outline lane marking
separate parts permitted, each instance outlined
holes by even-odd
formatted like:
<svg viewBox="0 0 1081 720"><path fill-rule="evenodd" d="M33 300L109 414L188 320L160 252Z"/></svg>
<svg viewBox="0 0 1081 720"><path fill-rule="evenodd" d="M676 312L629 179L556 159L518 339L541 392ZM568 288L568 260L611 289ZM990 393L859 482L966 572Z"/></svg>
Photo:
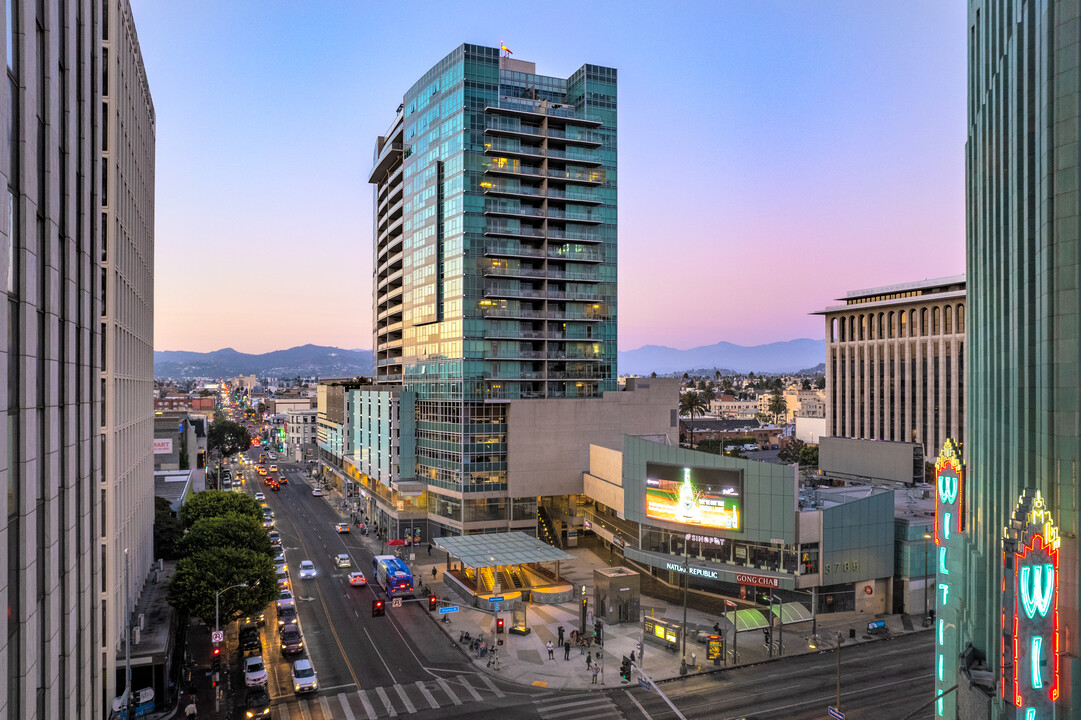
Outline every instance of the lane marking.
<svg viewBox="0 0 1081 720"><path fill-rule="evenodd" d="M364 708L369 720L374 720L377 716L373 706L364 690L360 690L358 693L359 698Z"/></svg>
<svg viewBox="0 0 1081 720"><path fill-rule="evenodd" d="M471 694L475 701L480 702L482 701L482 697L469 683L465 675L458 675L457 678L468 692Z"/></svg>
<svg viewBox="0 0 1081 720"><path fill-rule="evenodd" d="M352 711L345 693L339 693L337 696L340 704L347 720L355 720L355 717Z"/></svg>
<svg viewBox="0 0 1081 720"><path fill-rule="evenodd" d="M373 647L374 651L384 665L393 682L397 683L396 679L382 655L379 651L377 646L370 634L367 628L363 628L365 633Z"/></svg>
<svg viewBox="0 0 1081 720"><path fill-rule="evenodd" d="M452 701L456 705L462 705L462 701L458 697L452 690L446 680L442 678L436 678L436 681Z"/></svg>
<svg viewBox="0 0 1081 720"><path fill-rule="evenodd" d="M493 693L499 698L505 697L505 693L502 692L487 675L483 674L479 674L478 677L490 688Z"/></svg>
<svg viewBox="0 0 1081 720"><path fill-rule="evenodd" d="M397 713L389 697L383 687L378 687L374 690L383 703L386 709L391 717L396 717Z"/></svg>
<svg viewBox="0 0 1081 720"><path fill-rule="evenodd" d="M415 713L416 709L406 694L402 686L397 684L392 687L394 687L406 708L409 714Z"/></svg>
<svg viewBox="0 0 1081 720"><path fill-rule="evenodd" d="M417 680L416 685L432 709L438 709L439 706L431 692L425 687L424 682Z"/></svg>
<svg viewBox="0 0 1081 720"><path fill-rule="evenodd" d="M933 673L918 676L872 686L853 689L848 691L842 692L842 697L866 693L866 692L884 688L900 684L910 683L915 680L922 680L935 677ZM808 699L797 703L771 708L758 708L756 711L760 713L768 713L810 705L826 703L830 700L835 699L836 695L832 693L818 698ZM748 696L749 699L756 696Z"/></svg>
<svg viewBox="0 0 1081 720"><path fill-rule="evenodd" d="M637 700L629 690L624 690L625 694L638 709L647 720L650 720L651 716L646 712L644 708Z"/></svg>

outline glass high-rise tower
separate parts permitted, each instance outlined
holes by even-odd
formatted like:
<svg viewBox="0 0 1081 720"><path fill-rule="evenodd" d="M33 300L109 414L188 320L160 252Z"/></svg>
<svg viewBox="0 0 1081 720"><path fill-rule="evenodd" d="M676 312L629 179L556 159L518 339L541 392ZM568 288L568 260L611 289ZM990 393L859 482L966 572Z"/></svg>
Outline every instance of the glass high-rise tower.
<svg viewBox="0 0 1081 720"><path fill-rule="evenodd" d="M507 516L506 479L507 402L518 399L595 397L616 387L617 110L616 69L585 64L567 79L536 74L534 64L500 56L500 49L463 44L432 68L406 92L388 134L378 139L370 181L374 186L374 340L377 383L401 383L416 393L416 476L430 488L429 517L448 533L475 531L471 524L497 521Z"/></svg>
<svg viewBox="0 0 1081 720"><path fill-rule="evenodd" d="M936 542L940 543L936 599L936 684L942 692L956 685L957 689L936 706L936 717L1039 719L1081 717L1081 688L1078 530L1081 447L1081 204L1079 138L1081 134L1081 46L1078 41L1081 10L1077 1L970 0L968 21L967 272L969 306L965 456L967 474L960 483L953 472L940 475Z"/></svg>

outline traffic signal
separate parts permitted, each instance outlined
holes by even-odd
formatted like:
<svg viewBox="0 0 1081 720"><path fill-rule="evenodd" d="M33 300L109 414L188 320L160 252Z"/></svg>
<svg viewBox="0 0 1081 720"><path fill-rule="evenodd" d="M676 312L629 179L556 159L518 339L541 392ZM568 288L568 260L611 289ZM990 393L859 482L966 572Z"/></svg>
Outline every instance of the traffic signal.
<svg viewBox="0 0 1081 720"><path fill-rule="evenodd" d="M501 617L496 617L496 634L504 634L504 619Z"/></svg>
<svg viewBox="0 0 1081 720"><path fill-rule="evenodd" d="M215 645L212 652L213 656L219 656L221 651L219 647L215 644Z"/></svg>
<svg viewBox="0 0 1081 720"><path fill-rule="evenodd" d="M630 680L631 672L631 663L629 657L623 656L621 663L620 670L620 676L626 680Z"/></svg>
<svg viewBox="0 0 1081 720"><path fill-rule="evenodd" d="M430 612L435 611L437 607L437 603L438 599L436 595L431 595L428 599L428 611Z"/></svg>
<svg viewBox="0 0 1081 720"><path fill-rule="evenodd" d="M372 600L372 617L385 616L385 605L383 600L379 599Z"/></svg>

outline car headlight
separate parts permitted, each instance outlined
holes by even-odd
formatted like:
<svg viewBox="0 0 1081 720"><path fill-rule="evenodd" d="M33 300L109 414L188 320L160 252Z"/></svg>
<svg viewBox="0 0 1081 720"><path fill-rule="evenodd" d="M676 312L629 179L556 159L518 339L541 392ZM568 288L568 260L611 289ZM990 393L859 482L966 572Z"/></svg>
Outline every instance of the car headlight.
<svg viewBox="0 0 1081 720"><path fill-rule="evenodd" d="M249 710L246 713L246 717L250 718L254 717L254 715L253 711Z"/></svg>
<svg viewBox="0 0 1081 720"><path fill-rule="evenodd" d="M295 691L299 691L301 689L299 684L295 684Z"/></svg>

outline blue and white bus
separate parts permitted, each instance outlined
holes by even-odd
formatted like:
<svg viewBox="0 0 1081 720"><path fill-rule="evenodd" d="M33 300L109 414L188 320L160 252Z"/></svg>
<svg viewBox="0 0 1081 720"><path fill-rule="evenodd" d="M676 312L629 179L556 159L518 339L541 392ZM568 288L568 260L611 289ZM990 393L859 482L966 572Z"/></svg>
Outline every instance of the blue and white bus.
<svg viewBox="0 0 1081 720"><path fill-rule="evenodd" d="M410 597L414 595L413 577L407 565L397 557L390 555L374 556L373 567L373 574L379 587L385 591L388 597Z"/></svg>

